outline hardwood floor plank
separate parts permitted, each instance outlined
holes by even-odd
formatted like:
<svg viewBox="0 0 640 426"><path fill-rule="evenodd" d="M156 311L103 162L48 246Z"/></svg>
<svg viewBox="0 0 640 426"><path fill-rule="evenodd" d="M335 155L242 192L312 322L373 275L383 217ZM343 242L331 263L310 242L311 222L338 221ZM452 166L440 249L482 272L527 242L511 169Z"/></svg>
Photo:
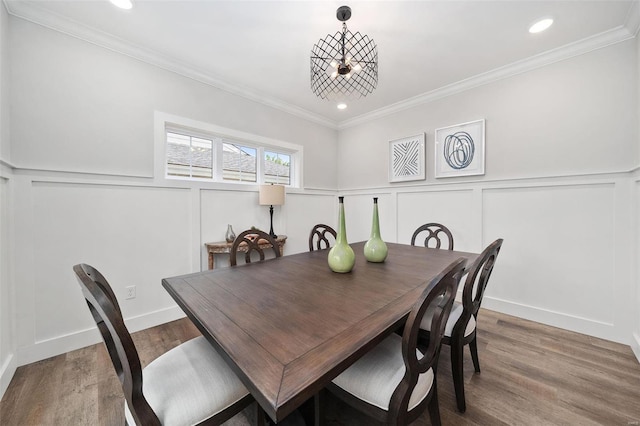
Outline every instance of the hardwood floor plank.
<svg viewBox="0 0 640 426"><path fill-rule="evenodd" d="M442 424L459 426L474 425L626 425L640 422L640 366L629 347L490 311L480 310L478 326L478 348L482 373L475 374L468 349L464 353L464 371L467 411L463 414L457 412L450 363L450 349L444 345L438 365L437 380ZM104 346L100 344L21 367L17 371L0 405L0 425L5 426L44 425L91 425L124 426L124 403L121 388ZM144 365L181 343L199 335L198 330L186 318L132 334ZM325 415L327 425L367 426L376 423L328 394ZM227 422L229 426L244 426L252 424L253 412L249 409ZM429 417L426 413L411 425L430 425ZM300 425L300 414L286 419L282 424Z"/></svg>

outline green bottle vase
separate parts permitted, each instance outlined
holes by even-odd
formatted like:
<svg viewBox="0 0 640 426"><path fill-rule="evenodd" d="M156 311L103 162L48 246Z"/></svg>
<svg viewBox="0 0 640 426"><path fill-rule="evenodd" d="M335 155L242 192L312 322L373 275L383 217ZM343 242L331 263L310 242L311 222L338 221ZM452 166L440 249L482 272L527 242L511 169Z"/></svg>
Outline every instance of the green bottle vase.
<svg viewBox="0 0 640 426"><path fill-rule="evenodd" d="M370 239L366 243L364 247L364 254L367 261L377 263L384 262L388 253L388 249L385 243L381 238L379 225L379 221L377 197L373 197L374 202L372 226Z"/></svg>
<svg viewBox="0 0 640 426"><path fill-rule="evenodd" d="M347 273L351 271L355 262L355 255L353 249L349 246L347 242L345 222L344 203L344 197L340 196L339 199L339 224L336 241L335 245L330 250L328 254L328 264L331 270L338 273Z"/></svg>

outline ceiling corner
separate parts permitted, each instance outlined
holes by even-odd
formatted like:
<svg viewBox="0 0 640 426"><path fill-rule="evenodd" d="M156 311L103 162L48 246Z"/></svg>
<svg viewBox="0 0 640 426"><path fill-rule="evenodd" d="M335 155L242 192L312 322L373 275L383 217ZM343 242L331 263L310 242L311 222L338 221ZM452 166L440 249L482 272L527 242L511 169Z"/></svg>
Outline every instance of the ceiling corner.
<svg viewBox="0 0 640 426"><path fill-rule="evenodd" d="M632 3L626 18L624 26L635 38L640 30L640 0L636 0L632 2Z"/></svg>

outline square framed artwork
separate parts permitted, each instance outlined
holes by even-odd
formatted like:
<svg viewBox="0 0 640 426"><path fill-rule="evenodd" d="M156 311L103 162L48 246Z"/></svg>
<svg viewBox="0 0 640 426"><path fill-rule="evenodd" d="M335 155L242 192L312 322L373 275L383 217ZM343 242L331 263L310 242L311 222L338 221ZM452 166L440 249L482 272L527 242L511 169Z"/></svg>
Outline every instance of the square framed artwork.
<svg viewBox="0 0 640 426"><path fill-rule="evenodd" d="M435 131L435 178L464 176L481 175L485 174L485 120L483 119L437 129Z"/></svg>
<svg viewBox="0 0 640 426"><path fill-rule="evenodd" d="M422 133L417 135L395 140L389 142L389 182L401 182L419 180L425 180L425 172L426 167L425 156L425 134Z"/></svg>

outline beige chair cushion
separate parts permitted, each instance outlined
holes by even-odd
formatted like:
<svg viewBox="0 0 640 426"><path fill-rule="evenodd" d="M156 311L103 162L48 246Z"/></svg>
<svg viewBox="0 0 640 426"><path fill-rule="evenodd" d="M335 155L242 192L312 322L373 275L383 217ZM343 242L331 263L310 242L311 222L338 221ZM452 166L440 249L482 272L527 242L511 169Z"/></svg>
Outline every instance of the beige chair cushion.
<svg viewBox="0 0 640 426"><path fill-rule="evenodd" d="M445 336L450 337L454 327L463 312L463 306L461 303L456 301L453 305L451 313L445 328ZM420 328L429 332L431 328L431 320L433 316L433 311L435 310L436 304L432 304L425 312L423 319L420 325ZM472 315L465 329L465 336L469 335L476 329L476 322L474 316Z"/></svg>
<svg viewBox="0 0 640 426"><path fill-rule="evenodd" d="M160 356L143 369L143 394L163 425L194 425L218 413L246 396L248 392L246 388L204 337L200 336L182 344ZM125 413L127 424L136 425L125 401Z"/></svg>
<svg viewBox="0 0 640 426"><path fill-rule="evenodd" d="M402 338L393 333L332 381L334 384L367 403L388 411L391 397L404 375L406 370L402 355ZM433 371L430 369L419 376L418 381L410 398L408 407L410 411L426 397L432 386L434 378ZM420 352L416 351L419 359L423 356Z"/></svg>

